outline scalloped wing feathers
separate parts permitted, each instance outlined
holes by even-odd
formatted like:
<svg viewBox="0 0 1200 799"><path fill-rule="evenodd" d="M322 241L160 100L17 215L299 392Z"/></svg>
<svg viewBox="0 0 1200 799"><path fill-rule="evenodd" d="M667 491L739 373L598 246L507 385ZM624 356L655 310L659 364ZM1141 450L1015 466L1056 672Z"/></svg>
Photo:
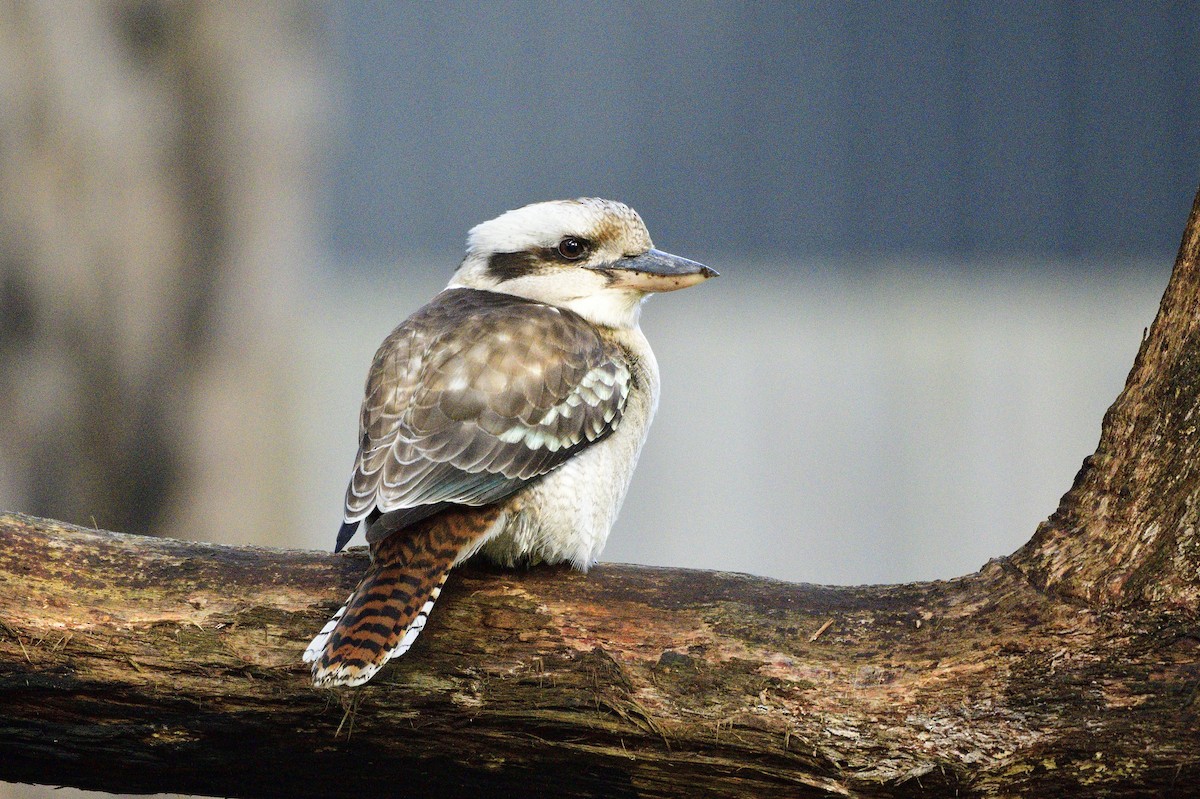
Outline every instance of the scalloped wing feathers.
<svg viewBox="0 0 1200 799"><path fill-rule="evenodd" d="M443 292L394 330L377 351L370 373L360 419L360 449L344 505L346 523L358 522L376 510L387 515L387 525L375 525L367 536L376 539L428 515L441 503L480 505L495 502L564 462L575 453L609 435L620 422L630 387L630 369L620 348L602 338L591 324L570 311L509 295L470 289L450 289Z"/></svg>

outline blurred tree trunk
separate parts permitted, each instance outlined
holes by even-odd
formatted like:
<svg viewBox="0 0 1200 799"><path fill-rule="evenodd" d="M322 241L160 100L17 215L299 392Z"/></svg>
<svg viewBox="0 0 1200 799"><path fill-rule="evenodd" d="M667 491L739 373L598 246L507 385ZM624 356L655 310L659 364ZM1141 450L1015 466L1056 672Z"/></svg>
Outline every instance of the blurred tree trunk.
<svg viewBox="0 0 1200 799"><path fill-rule="evenodd" d="M0 506L131 532L244 541L286 524L288 485L281 468L289 438L282 375L289 369L289 328L299 269L311 259L314 134L320 82L314 70L315 21L303 3L130 2L95 3L0 2L0 331Z"/></svg>

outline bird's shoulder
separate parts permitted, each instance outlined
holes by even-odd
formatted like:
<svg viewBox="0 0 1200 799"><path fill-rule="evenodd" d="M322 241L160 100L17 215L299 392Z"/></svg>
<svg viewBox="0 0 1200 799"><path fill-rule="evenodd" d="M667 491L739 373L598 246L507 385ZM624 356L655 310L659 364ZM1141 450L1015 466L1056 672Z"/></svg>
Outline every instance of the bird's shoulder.
<svg viewBox="0 0 1200 799"><path fill-rule="evenodd" d="M462 399L454 418L468 418L483 409L477 403L491 398L493 406L501 397L510 397L509 404L494 408L508 416L521 416L515 398L523 396L530 411L561 399L576 389L578 384L624 372L627 355L624 347L579 315L562 308L508 294L467 288L445 290L398 326L381 344L370 370L366 398L369 405L411 406L415 396L454 395Z"/></svg>

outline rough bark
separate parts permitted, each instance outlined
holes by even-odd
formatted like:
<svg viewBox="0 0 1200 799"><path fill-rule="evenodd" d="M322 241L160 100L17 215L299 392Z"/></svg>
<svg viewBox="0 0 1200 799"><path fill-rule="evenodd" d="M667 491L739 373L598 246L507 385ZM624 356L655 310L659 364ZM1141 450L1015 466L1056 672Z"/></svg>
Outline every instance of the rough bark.
<svg viewBox="0 0 1200 799"><path fill-rule="evenodd" d="M1139 603L1194 612L1200 604L1200 538L1197 534L1197 492L1200 485L1200 420L1195 413L1200 402L1200 225L1194 203L1171 278L1155 321L1146 333L1122 393L1106 413L1097 451L1087 459L1056 512L1040 527L1031 541L1012 558L1038 585L1070 600L1109 607L1128 606Z"/></svg>
<svg viewBox="0 0 1200 799"><path fill-rule="evenodd" d="M473 566L456 571L424 635L410 652L363 689L318 692L310 687L298 652L360 575L366 557L225 547L90 531L13 514L0 521L0 779L128 791L172 791L252 797L330 795L385 790L398 795L715 796L1183 796L1200 794L1200 582L1194 413L1200 398L1197 296L1200 290L1200 200L1198 194L1173 276L1123 392L1106 417L1100 444L1055 513L1020 551L957 581L834 589L720 573L605 565L586 576L553 567L506 573Z"/></svg>

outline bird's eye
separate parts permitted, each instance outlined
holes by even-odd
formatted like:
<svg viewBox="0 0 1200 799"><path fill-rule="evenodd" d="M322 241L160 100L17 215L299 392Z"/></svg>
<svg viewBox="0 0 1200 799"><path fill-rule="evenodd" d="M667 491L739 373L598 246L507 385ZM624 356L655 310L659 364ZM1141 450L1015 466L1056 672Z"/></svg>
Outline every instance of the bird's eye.
<svg viewBox="0 0 1200 799"><path fill-rule="evenodd" d="M578 260L584 257L588 251L588 246L586 241L582 239L574 237L568 237L561 240L557 247L558 254L563 258L570 261Z"/></svg>

